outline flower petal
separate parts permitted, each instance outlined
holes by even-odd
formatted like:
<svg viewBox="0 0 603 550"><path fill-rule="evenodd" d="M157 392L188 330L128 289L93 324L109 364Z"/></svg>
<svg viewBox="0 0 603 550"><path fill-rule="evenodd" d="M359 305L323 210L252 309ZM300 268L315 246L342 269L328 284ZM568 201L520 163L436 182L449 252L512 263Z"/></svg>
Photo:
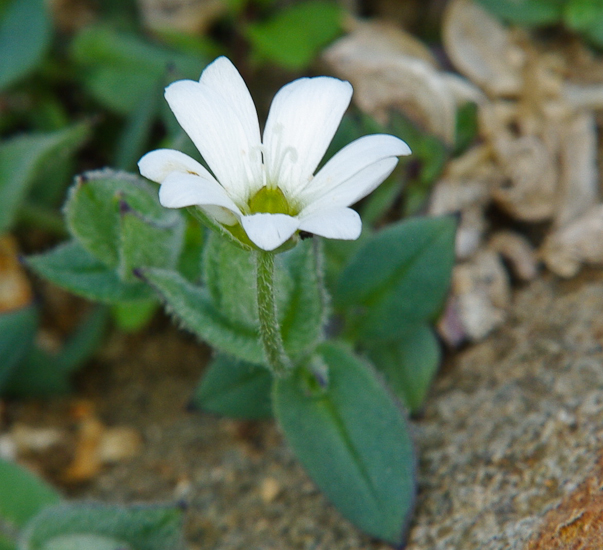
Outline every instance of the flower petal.
<svg viewBox="0 0 603 550"><path fill-rule="evenodd" d="M309 215L315 212L337 207L344 207L352 205L370 193L384 181L394 169L398 161L396 157L390 157L372 164L361 170L323 195L316 198L311 202L300 212L300 216Z"/></svg>
<svg viewBox="0 0 603 550"><path fill-rule="evenodd" d="M209 205L199 207L208 217L219 223L223 225L230 226L237 224L239 221L240 214L237 213L239 217L229 210L221 206Z"/></svg>
<svg viewBox="0 0 603 550"><path fill-rule="evenodd" d="M250 184L254 183L258 187L262 185L261 174L261 146L258 136L248 130L253 124L248 120L241 120L239 116L241 112L233 109L228 101L219 92L204 84L188 80L182 80L174 83L166 88L165 96L179 123L192 140L219 181L230 193L244 201L248 200ZM236 90L232 89L226 95L232 99L236 94ZM240 95L248 94L247 90L239 90Z"/></svg>
<svg viewBox="0 0 603 550"><path fill-rule="evenodd" d="M300 217L300 224L299 229L305 231L321 236L334 239L353 240L357 239L360 235L362 228L361 219L357 212L349 208L336 207L319 210L309 215Z"/></svg>
<svg viewBox="0 0 603 550"><path fill-rule="evenodd" d="M253 215L241 217L241 223L250 240L263 250L270 251L275 249L288 240L295 232L298 228L299 222L296 218L283 214L258 213Z"/></svg>
<svg viewBox="0 0 603 550"><path fill-rule="evenodd" d="M410 149L406 143L400 139L390 135L378 134L363 137L356 140L345 147L331 158L309 183L305 189L301 190L297 198L303 204L308 204L325 195L348 181L359 172L383 159L411 154ZM361 196L365 196L382 182L377 182L372 188L367 181L367 191ZM351 205L362 197L357 197L344 205Z"/></svg>
<svg viewBox="0 0 603 550"><path fill-rule="evenodd" d="M277 185L290 197L294 197L298 190L306 186L331 141L352 96L352 86L347 82L330 77L301 78L283 87L276 95L272 103L267 121L263 139L266 158L268 181Z"/></svg>
<svg viewBox="0 0 603 550"><path fill-rule="evenodd" d="M172 172L195 174L204 178L213 179L213 176L198 162L187 155L179 151L168 149L159 149L146 154L139 160L138 165L141 175L149 179L158 183L162 183Z"/></svg>
<svg viewBox="0 0 603 550"><path fill-rule="evenodd" d="M206 67L201 76L200 83L206 85L220 95L223 99L236 114L245 131L249 143L260 144L261 140L257 111L250 93L241 75L229 59L223 56L218 58Z"/></svg>
<svg viewBox="0 0 603 550"><path fill-rule="evenodd" d="M191 206L219 206L227 209L237 216L241 215L240 210L228 195L224 188L217 182L213 179L205 179L196 175L173 172L164 181L159 190L159 199L162 206L169 208L179 208Z"/></svg>

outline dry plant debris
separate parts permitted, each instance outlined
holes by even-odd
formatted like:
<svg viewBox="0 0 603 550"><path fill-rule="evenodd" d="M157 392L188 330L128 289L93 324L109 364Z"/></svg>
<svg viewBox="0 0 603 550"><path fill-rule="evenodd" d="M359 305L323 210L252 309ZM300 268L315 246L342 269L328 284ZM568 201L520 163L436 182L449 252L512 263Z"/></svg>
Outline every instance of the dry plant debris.
<svg viewBox="0 0 603 550"><path fill-rule="evenodd" d="M130 459L137 455L140 451L142 446L142 440L139 432L132 428L126 427L116 427L110 428L104 425L97 416L91 403L84 401L75 404L73 408L73 415L78 421L78 432L75 450L72 462L68 465L63 474L63 480L68 483L78 483L87 481L95 477L100 471L104 464L118 462Z"/></svg>
<svg viewBox="0 0 603 550"><path fill-rule="evenodd" d="M22 308L30 304L33 299L33 292L28 278L18 258L18 249L16 241L11 235L5 234L0 236L0 313L4 313Z"/></svg>
<svg viewBox="0 0 603 550"><path fill-rule="evenodd" d="M145 26L152 31L178 31L190 34L203 34L215 20L228 11L228 4L222 0L138 0L138 6Z"/></svg>
<svg viewBox="0 0 603 550"><path fill-rule="evenodd" d="M386 23L362 23L350 34L337 42L325 52L325 58L339 76L350 81L354 87L354 99L358 106L381 122L386 123L388 110L398 108L420 125L450 145L454 140L456 109L458 104L479 98L479 91L467 82L460 82L457 76L440 72L435 60L422 43L410 35Z"/></svg>
<svg viewBox="0 0 603 550"><path fill-rule="evenodd" d="M540 260L550 271L565 278L575 275L583 264L603 264L603 207L600 203L597 161L597 110L603 108L603 65L581 43L544 44L524 30L505 26L472 0L451 0L443 20L444 49L461 76L444 71L420 42L400 29L380 23L360 24L325 52L325 59L337 76L350 80L355 88L355 100L360 108L385 123L391 110L400 110L425 130L449 144L454 143L457 106L470 100L478 105L479 140L461 156L452 160L435 186L428 207L428 214L459 213L459 228L456 245L459 264L454 272L451 308L442 324L444 337L453 345L463 340L478 340L504 322L511 298L510 283L503 259L517 279L527 281L536 277ZM545 227L544 239L533 242L510 227L494 227L486 212L494 205L513 221Z"/></svg>

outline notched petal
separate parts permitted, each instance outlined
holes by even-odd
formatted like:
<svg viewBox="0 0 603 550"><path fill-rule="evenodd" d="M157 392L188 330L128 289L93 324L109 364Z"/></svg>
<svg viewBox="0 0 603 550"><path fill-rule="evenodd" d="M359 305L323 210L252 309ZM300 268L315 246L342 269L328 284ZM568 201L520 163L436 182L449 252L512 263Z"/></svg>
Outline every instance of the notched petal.
<svg viewBox="0 0 603 550"><path fill-rule="evenodd" d="M388 157L363 168L347 179L337 182L333 185L325 192L317 187L314 194L309 199L306 207L302 210L302 214L308 214L329 208L340 207L346 207L354 204L366 196L374 190L391 174L398 162L397 157Z"/></svg>
<svg viewBox="0 0 603 550"><path fill-rule="evenodd" d="M352 88L349 83L332 77L301 78L283 87L276 95L271 106L264 134L264 145L268 178L279 183L289 195L295 195L301 186L305 185L317 167L334 135L352 96Z"/></svg>
<svg viewBox="0 0 603 550"><path fill-rule="evenodd" d="M188 80L174 82L166 88L165 97L178 122L189 136L221 184L232 194L245 201L250 183L259 179L261 157L253 154L260 146L258 135L249 130L249 121L241 118L240 111L233 108L226 97L212 88L201 83Z"/></svg>
<svg viewBox="0 0 603 550"><path fill-rule="evenodd" d="M166 178L159 191L159 198L160 202L164 207L171 208L179 208L191 206L217 206L225 208L236 215L240 215L240 210L228 195L222 186L214 180L209 180L190 174L173 173Z"/></svg>
<svg viewBox="0 0 603 550"><path fill-rule="evenodd" d="M141 175L149 179L158 183L162 183L171 173L175 172L184 174L188 173L209 179L213 179L210 173L198 162L187 155L179 151L170 149L159 149L146 154L139 160L138 165Z"/></svg>
<svg viewBox="0 0 603 550"><path fill-rule="evenodd" d="M360 217L357 212L349 208L340 208L335 208L320 210L306 216L302 216L300 220L299 229L317 235L327 238L346 240L354 240L359 237L362 229L362 225Z"/></svg>
<svg viewBox="0 0 603 550"><path fill-rule="evenodd" d="M394 136L378 134L363 137L356 140L345 147L331 158L309 184L300 193L300 202L307 204L316 200L339 188L339 192L343 191L342 187L354 191L345 206L352 204L375 189L389 174L397 162L396 156L405 156L411 154L411 150L405 142ZM387 158L392 169L379 181L375 181L374 172L368 170L371 166L375 167ZM369 175L370 180L363 180L358 176L362 172L363 176Z"/></svg>

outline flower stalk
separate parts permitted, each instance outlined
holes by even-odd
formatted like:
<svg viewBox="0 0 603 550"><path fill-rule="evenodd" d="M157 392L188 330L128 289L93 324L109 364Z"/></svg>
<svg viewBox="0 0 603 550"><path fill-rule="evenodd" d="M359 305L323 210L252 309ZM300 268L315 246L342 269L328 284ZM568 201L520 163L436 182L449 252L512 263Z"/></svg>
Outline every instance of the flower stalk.
<svg viewBox="0 0 603 550"><path fill-rule="evenodd" d="M261 250L255 251L257 283L257 301L260 330L260 336L268 364L274 375L278 377L286 377L291 371L292 367L291 362L285 350L277 315L274 260L275 254Z"/></svg>

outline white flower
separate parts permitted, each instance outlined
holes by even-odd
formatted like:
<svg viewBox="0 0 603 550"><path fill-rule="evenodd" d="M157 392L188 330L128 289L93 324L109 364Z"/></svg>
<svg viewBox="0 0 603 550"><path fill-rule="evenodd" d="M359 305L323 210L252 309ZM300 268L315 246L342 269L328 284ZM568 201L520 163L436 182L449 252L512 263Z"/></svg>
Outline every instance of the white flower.
<svg viewBox="0 0 603 550"><path fill-rule="evenodd" d="M159 195L162 206L170 208L197 206L221 225L233 227L240 224L250 240L259 248L268 251L276 249L300 230L336 239L357 239L361 231L360 215L348 207L375 189L394 169L398 155L410 155L410 149L402 140L390 135L371 135L356 140L337 153L318 173L314 174L351 100L352 88L348 82L329 77L301 78L283 87L273 100L262 139L255 106L242 78L228 58L220 57L204 70L199 81L184 80L175 82L166 88L165 97L176 118L200 152L213 174L192 158L176 150L162 149L150 152L140 159L139 168L142 175L161 184Z"/></svg>

